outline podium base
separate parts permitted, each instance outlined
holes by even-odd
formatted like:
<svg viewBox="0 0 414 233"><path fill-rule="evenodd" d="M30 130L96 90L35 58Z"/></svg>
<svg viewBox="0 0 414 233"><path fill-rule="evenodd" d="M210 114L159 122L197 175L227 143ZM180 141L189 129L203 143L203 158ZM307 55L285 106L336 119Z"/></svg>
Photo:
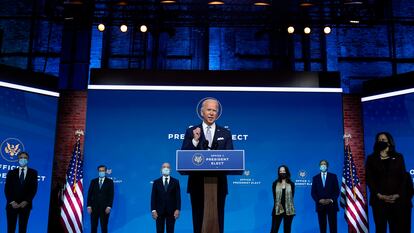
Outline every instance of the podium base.
<svg viewBox="0 0 414 233"><path fill-rule="evenodd" d="M217 203L217 190L218 178L216 177L204 177L204 209L202 229L202 233L220 233L219 230L218 212Z"/></svg>

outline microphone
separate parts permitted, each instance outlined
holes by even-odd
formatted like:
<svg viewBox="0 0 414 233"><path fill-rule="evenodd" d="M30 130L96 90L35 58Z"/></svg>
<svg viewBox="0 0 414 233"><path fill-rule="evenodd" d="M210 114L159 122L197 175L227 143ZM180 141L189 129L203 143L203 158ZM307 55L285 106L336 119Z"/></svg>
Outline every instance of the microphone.
<svg viewBox="0 0 414 233"><path fill-rule="evenodd" d="M209 145L208 147L209 143L209 142L210 141L207 140L203 141L202 147L204 150L209 149Z"/></svg>
<svg viewBox="0 0 414 233"><path fill-rule="evenodd" d="M207 140L205 140L202 145L202 147L205 151L206 149L213 150L217 150L218 146L218 145L217 141L213 141L212 146L211 144L211 148L209 145L209 141Z"/></svg>
<svg viewBox="0 0 414 233"><path fill-rule="evenodd" d="M210 149L213 150L217 150L218 146L218 142L217 141L213 141L212 145Z"/></svg>

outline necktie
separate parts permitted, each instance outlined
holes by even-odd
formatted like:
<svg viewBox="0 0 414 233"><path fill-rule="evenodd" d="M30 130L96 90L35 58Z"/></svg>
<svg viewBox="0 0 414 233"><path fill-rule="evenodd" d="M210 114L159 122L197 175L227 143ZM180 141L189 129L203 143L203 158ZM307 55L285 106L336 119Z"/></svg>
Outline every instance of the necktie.
<svg viewBox="0 0 414 233"><path fill-rule="evenodd" d="M24 183L24 169L21 169L21 172L19 177L21 185L22 184Z"/></svg>
<svg viewBox="0 0 414 233"><path fill-rule="evenodd" d="M164 188L166 192L168 188L168 179L169 178L165 177L164 182Z"/></svg>
<svg viewBox="0 0 414 233"><path fill-rule="evenodd" d="M211 147L212 143L212 137L211 130L211 126L207 126L206 135L206 139L207 139L209 143L208 146Z"/></svg>
<svg viewBox="0 0 414 233"><path fill-rule="evenodd" d="M322 175L323 187L325 187L326 179L326 173L323 173Z"/></svg>
<svg viewBox="0 0 414 233"><path fill-rule="evenodd" d="M99 182L99 187L101 190L103 183L103 179L100 179Z"/></svg>

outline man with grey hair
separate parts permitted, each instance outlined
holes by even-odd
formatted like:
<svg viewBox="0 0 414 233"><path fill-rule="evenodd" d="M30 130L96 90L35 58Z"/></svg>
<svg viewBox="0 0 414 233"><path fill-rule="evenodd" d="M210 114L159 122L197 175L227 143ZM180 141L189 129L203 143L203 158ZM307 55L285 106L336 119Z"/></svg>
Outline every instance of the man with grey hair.
<svg viewBox="0 0 414 233"><path fill-rule="evenodd" d="M181 207L181 202L180 185L178 180L170 176L170 163L163 163L161 169L162 176L154 181L151 194L151 211L153 219L156 221L156 229L157 233L164 233L165 227L167 233L174 233L175 220L179 218Z"/></svg>
<svg viewBox="0 0 414 233"><path fill-rule="evenodd" d="M327 233L327 219L329 223L329 233L337 233L337 212L339 211L337 198L338 199L340 191L337 177L335 174L328 172L328 168L329 164L327 160L321 160L319 164L320 173L319 173L313 177L311 192L312 197L315 202L315 209L318 215L318 219L319 223L320 233Z"/></svg>
<svg viewBox="0 0 414 233"><path fill-rule="evenodd" d="M230 131L222 127L218 126L215 122L217 120L220 110L220 105L217 99L211 98L206 98L202 103L202 105L200 113L203 119L202 123L191 128L187 129L181 150L233 150L232 137ZM228 191L227 182L227 178L224 173L204 174L199 173L189 174L187 189L187 191L190 195L192 210L194 233L201 233L203 220L204 208L204 177L209 176L217 177L218 181L217 188L217 203L219 227L220 233L223 233L224 229L224 213L225 201Z"/></svg>

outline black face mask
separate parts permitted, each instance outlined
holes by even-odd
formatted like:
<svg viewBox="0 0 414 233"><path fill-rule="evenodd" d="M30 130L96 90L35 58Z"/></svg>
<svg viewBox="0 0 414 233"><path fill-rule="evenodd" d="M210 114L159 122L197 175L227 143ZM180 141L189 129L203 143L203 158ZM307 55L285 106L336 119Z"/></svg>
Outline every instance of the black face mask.
<svg viewBox="0 0 414 233"><path fill-rule="evenodd" d="M280 173L279 176L281 179L286 179L287 178L287 174L285 173Z"/></svg>
<svg viewBox="0 0 414 233"><path fill-rule="evenodd" d="M388 146L389 148L389 146L388 142L380 141L381 142L377 142L376 146L375 150L376 148L376 151L379 151L377 152L385 150Z"/></svg>

